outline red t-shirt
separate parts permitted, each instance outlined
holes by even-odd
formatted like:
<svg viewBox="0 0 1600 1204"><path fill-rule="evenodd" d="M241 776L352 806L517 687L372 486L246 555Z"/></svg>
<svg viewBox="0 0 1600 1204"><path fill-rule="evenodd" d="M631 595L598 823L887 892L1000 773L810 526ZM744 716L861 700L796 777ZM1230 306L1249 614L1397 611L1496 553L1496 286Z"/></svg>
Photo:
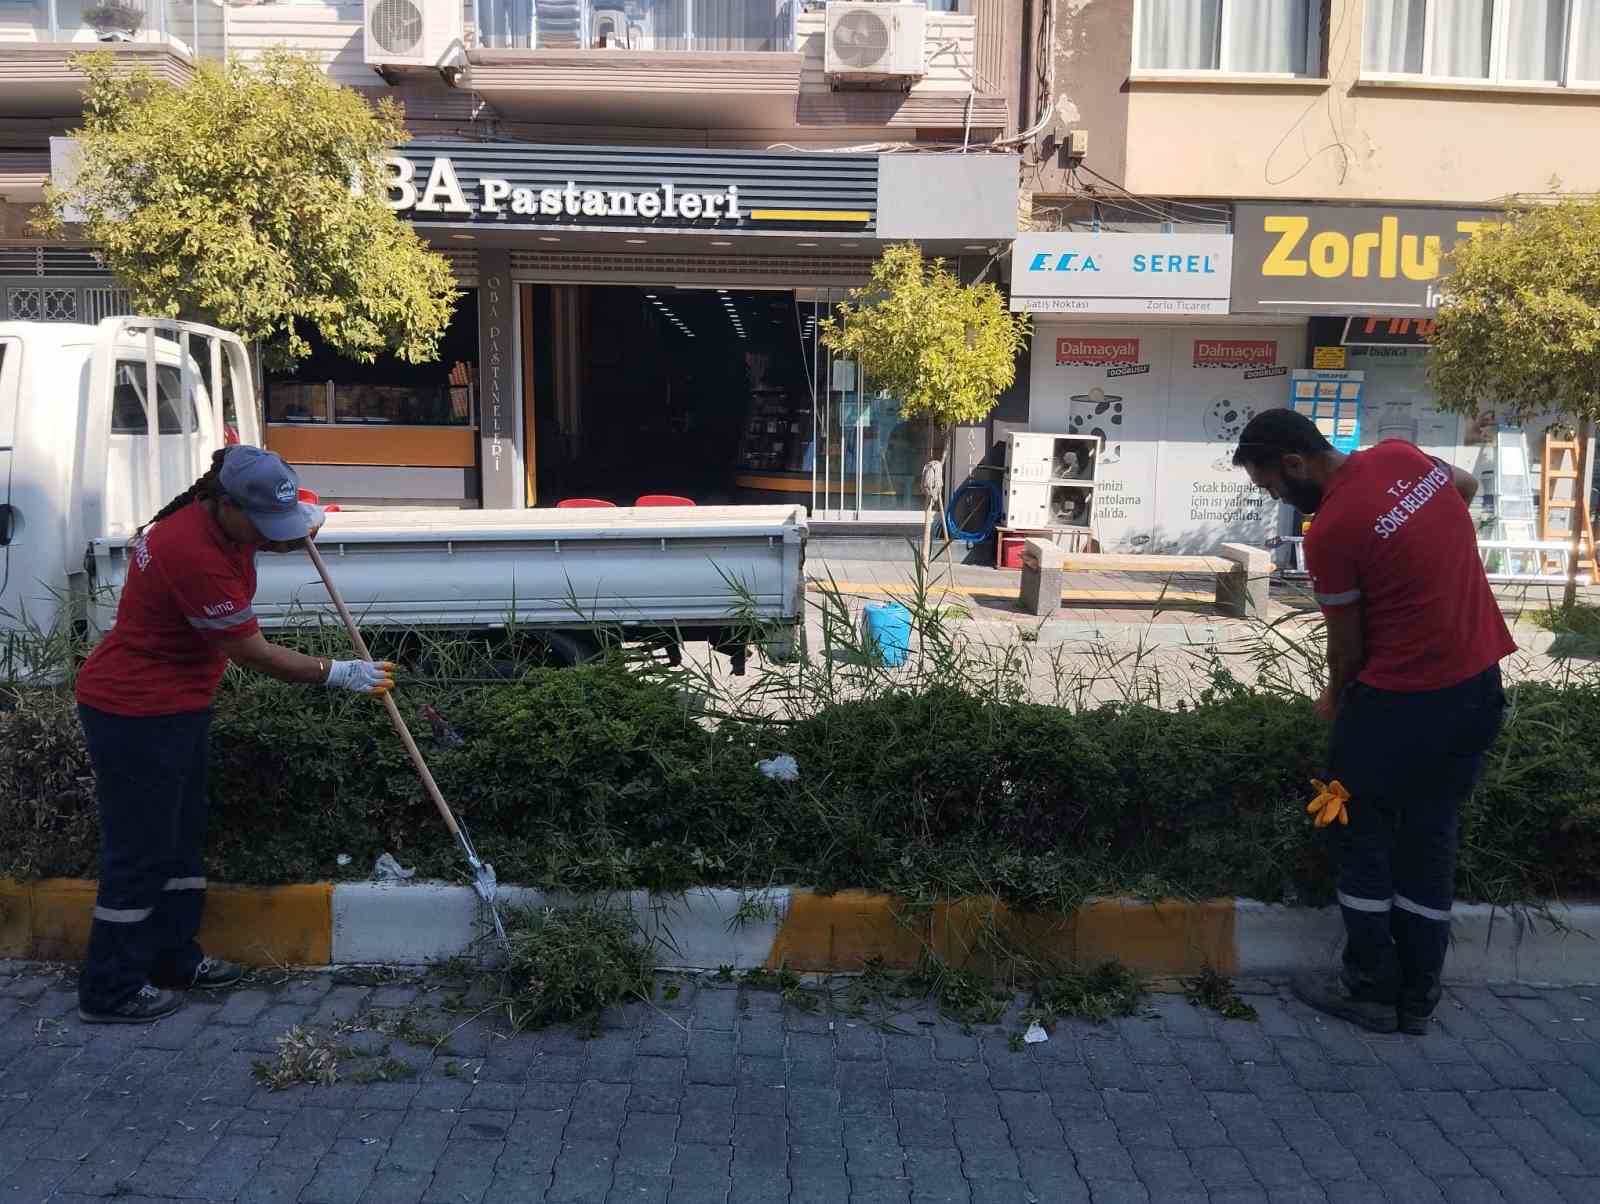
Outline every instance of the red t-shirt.
<svg viewBox="0 0 1600 1204"><path fill-rule="evenodd" d="M206 709L228 664L220 643L246 637L260 630L251 606L256 586L255 549L230 542L203 505L197 501L149 528L129 547L129 567L112 630L94 649L77 677L77 698L81 703L112 714L137 717L157 716Z"/></svg>
<svg viewBox="0 0 1600 1204"><path fill-rule="evenodd" d="M1333 478L1305 538L1305 553L1317 601L1324 610L1358 604L1362 609L1366 660L1357 680L1375 688L1406 693L1442 689L1474 677L1516 650L1479 558L1475 529L1465 502L1454 487L1450 468L1406 441L1390 439L1351 455Z"/></svg>

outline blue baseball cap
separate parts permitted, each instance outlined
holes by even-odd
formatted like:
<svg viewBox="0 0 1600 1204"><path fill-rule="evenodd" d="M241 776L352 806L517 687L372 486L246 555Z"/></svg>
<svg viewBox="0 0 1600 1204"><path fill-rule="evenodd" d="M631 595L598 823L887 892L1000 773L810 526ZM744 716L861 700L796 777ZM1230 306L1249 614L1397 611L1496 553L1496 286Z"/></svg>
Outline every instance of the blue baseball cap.
<svg viewBox="0 0 1600 1204"><path fill-rule="evenodd" d="M241 509L264 538L274 542L290 542L305 539L309 533L308 518L299 503L299 482L295 471L277 454L255 447L240 444L227 450L220 472L220 484L227 496Z"/></svg>

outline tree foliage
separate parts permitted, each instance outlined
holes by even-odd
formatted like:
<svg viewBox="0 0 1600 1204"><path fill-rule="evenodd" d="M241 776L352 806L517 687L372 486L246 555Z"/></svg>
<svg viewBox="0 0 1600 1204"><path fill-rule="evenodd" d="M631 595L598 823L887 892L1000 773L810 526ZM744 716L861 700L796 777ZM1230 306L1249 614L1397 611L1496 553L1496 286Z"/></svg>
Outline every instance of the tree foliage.
<svg viewBox="0 0 1600 1204"><path fill-rule="evenodd" d="M388 351L411 363L434 360L458 295L449 266L382 202L381 157L408 137L399 107L386 99L373 108L354 91L335 84L307 57L277 48L255 63L198 63L193 78L180 86L121 69L110 55L92 54L77 60L87 79L79 172L73 184L50 192L47 228L59 232L71 207L82 211L86 236L99 246L140 312L199 318L273 345L290 360L309 353L303 331L310 325L339 353L363 361Z"/></svg>
<svg viewBox="0 0 1600 1204"><path fill-rule="evenodd" d="M1506 421L1519 422L1555 412L1577 420L1600 421L1600 201L1569 201L1514 210L1501 225L1483 228L1457 246L1448 259L1452 268L1432 342L1429 375L1442 407L1471 415L1492 408Z"/></svg>
<svg viewBox="0 0 1600 1204"><path fill-rule="evenodd" d="M903 418L927 417L938 428L978 422L985 418L1014 379L1016 358L1029 333L1028 316L1009 314L1004 298L994 284L963 285L942 259L927 260L913 243L889 246L872 269L871 282L838 307L837 316L822 323L824 342L833 352L857 356L867 379L901 401Z"/></svg>

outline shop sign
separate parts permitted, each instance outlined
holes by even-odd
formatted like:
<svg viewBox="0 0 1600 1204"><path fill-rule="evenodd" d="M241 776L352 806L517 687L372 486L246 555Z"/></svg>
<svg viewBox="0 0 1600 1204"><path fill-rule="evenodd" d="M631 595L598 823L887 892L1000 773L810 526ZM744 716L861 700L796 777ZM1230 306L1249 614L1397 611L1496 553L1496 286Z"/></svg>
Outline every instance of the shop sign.
<svg viewBox="0 0 1600 1204"><path fill-rule="evenodd" d="M1193 341L1192 365L1201 368L1249 369L1276 366L1278 362L1278 345L1275 339L1198 339Z"/></svg>
<svg viewBox="0 0 1600 1204"><path fill-rule="evenodd" d="M1282 205L1251 202L1235 204L1235 242L1231 293L1234 312L1338 315L1375 312L1423 315L1438 309L1446 254L1462 239L1499 219L1493 210L1332 205Z"/></svg>
<svg viewBox="0 0 1600 1204"><path fill-rule="evenodd" d="M481 215L531 219L630 219L684 223L738 221L745 217L736 183L714 191L684 190L665 180L654 189L640 190L588 188L570 179L555 187L514 186L507 178L479 177L464 186L451 157L433 157L425 180L419 180L418 164L399 154L385 157L386 206L399 213L453 215L467 219Z"/></svg>
<svg viewBox="0 0 1600 1204"><path fill-rule="evenodd" d="M1430 318L1366 316L1347 318L1341 340L1343 346L1380 347L1422 347L1427 345L1437 326L1437 320Z"/></svg>
<svg viewBox="0 0 1600 1204"><path fill-rule="evenodd" d="M1014 311L1099 314L1198 314L1227 313L1232 237L1225 234L1156 234L1059 232L1020 234L1014 242L1011 307Z"/></svg>
<svg viewBox="0 0 1600 1204"><path fill-rule="evenodd" d="M1089 366L1119 366L1136 364L1139 360L1140 339L1132 338L1059 337L1056 341L1056 365Z"/></svg>
<svg viewBox="0 0 1600 1204"><path fill-rule="evenodd" d="M511 291L509 254L503 250L484 250L479 261L479 347L481 474L481 505L487 509L515 509L524 506L524 488L517 436Z"/></svg>

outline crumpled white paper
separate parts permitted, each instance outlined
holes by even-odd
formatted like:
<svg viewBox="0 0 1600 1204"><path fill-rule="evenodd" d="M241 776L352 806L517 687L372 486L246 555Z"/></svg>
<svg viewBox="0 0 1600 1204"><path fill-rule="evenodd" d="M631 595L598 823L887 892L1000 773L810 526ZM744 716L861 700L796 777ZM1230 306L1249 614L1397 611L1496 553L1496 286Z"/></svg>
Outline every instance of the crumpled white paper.
<svg viewBox="0 0 1600 1204"><path fill-rule="evenodd" d="M783 754L771 759L758 762L756 768L770 779L787 782L797 781L799 777L798 763L792 755Z"/></svg>
<svg viewBox="0 0 1600 1204"><path fill-rule="evenodd" d="M401 881L413 878L416 872L414 868L403 868L390 853L384 852L377 860L374 867L374 878L380 881Z"/></svg>

